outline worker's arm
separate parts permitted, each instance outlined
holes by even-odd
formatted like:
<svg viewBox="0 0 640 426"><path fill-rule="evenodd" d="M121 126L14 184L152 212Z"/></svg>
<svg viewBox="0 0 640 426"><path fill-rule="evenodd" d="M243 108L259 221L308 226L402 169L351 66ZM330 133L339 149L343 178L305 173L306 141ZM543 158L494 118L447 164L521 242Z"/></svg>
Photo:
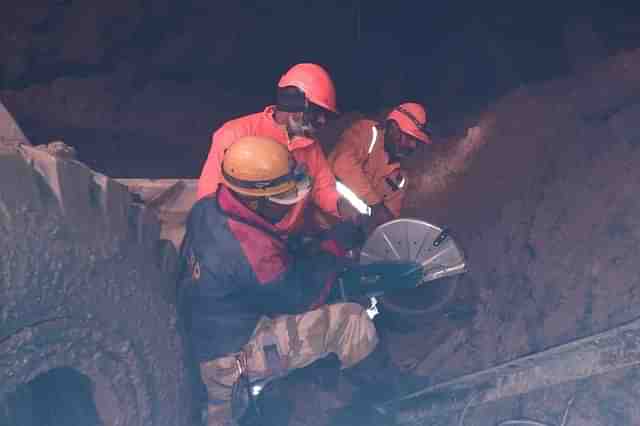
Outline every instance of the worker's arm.
<svg viewBox="0 0 640 426"><path fill-rule="evenodd" d="M373 128L366 123L357 123L352 127L343 133L337 146L335 151L332 155L333 159L333 171L336 177L352 190L355 194L369 205L379 204L382 200L381 197L374 189L364 172L364 165L368 156L367 149L371 141L373 134Z"/></svg>
<svg viewBox="0 0 640 426"><path fill-rule="evenodd" d="M345 265L340 269L335 268L335 261L330 259L330 255L324 255L302 260L295 268L289 271L283 279L265 286L260 287L259 294L255 299L259 304L261 313L265 315L298 314L320 306L328 298L337 296L336 292L344 292L347 299L352 301L363 295L370 296L378 296L391 291L416 288L422 281L424 277L424 268L418 263L411 261L384 261L366 265ZM337 279L342 279L342 290Z"/></svg>
<svg viewBox="0 0 640 426"><path fill-rule="evenodd" d="M391 175L387 177L388 181L386 183L388 189L385 193L384 204L389 211L393 214L394 218L399 218L408 185L406 173L397 168Z"/></svg>
<svg viewBox="0 0 640 426"><path fill-rule="evenodd" d="M181 276L182 286L198 293L199 303L206 303L207 299L215 300L225 297L241 299L251 310L262 315L290 314L303 312L322 303L330 293L337 272L344 261L326 253L315 253L312 257L301 254L289 254L287 250L281 247L277 240L265 239L261 230L236 221L231 221L220 212L218 202L211 198L203 198L193 206L187 222L187 231L181 252L186 265L190 264ZM254 243L250 246L238 247L239 242L233 234L230 224L243 232L238 234L243 241L250 240ZM256 256L246 250L258 250L260 255Z"/></svg>
<svg viewBox="0 0 640 426"><path fill-rule="evenodd" d="M310 172L313 178L313 182L312 197L315 204L324 211L334 216L339 216L338 207L338 198L340 197L336 189L336 181L324 154L320 146L316 142L307 148L309 151L309 158L307 162L312 169Z"/></svg>
<svg viewBox="0 0 640 426"><path fill-rule="evenodd" d="M348 268L344 273L340 275L342 289L347 299L352 299L362 295L371 296L379 296L385 293L406 289L412 289L417 287L423 282L424 276L424 267L419 263L412 261L380 261L365 265L354 265Z"/></svg>
<svg viewBox="0 0 640 426"><path fill-rule="evenodd" d="M327 253L319 252L312 257L295 257L287 269L276 279L270 282L264 283L255 290L253 300L257 309L264 315L298 314L322 305L330 294L338 275L341 271L340 265L345 262Z"/></svg>
<svg viewBox="0 0 640 426"><path fill-rule="evenodd" d="M211 146L199 179L198 184L197 198L200 199L208 195L215 193L220 182L221 178L221 167L224 151L234 140L235 136L235 132L223 127L213 133Z"/></svg>

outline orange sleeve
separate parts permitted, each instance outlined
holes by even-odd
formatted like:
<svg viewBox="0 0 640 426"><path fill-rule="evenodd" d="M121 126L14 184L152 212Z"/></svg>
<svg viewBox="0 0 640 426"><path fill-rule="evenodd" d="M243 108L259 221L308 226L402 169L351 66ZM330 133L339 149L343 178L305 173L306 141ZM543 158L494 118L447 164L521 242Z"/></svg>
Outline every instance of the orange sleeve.
<svg viewBox="0 0 640 426"><path fill-rule="evenodd" d="M376 193L364 171L364 164L368 156L367 149L373 135L372 126L365 122L357 122L342 134L333 154L332 153L333 165L333 171L336 177L340 180L369 205L377 204L382 201L380 195Z"/></svg>
<svg viewBox="0 0 640 426"><path fill-rule="evenodd" d="M398 168L391 173L391 174L386 177L397 183L404 180L404 184L395 191L392 190L385 192L384 200L384 204L387 208L396 218L399 217L402 209L404 199L407 189L407 185L406 181L408 178L405 172ZM392 189L388 184L384 184Z"/></svg>
<svg viewBox="0 0 640 426"><path fill-rule="evenodd" d="M218 185L221 179L221 174L220 169L225 149L234 141L233 132L222 127L212 134L212 141L208 156L206 160L198 182L197 198L200 199L208 195L213 194L217 191Z"/></svg>
<svg viewBox="0 0 640 426"><path fill-rule="evenodd" d="M337 205L339 195L336 188L336 183L334 175L322 150L318 143L314 143L309 147L311 160L308 162L314 169L309 171L313 178L313 184L312 195L314 203L321 209L326 212L337 217L339 216Z"/></svg>

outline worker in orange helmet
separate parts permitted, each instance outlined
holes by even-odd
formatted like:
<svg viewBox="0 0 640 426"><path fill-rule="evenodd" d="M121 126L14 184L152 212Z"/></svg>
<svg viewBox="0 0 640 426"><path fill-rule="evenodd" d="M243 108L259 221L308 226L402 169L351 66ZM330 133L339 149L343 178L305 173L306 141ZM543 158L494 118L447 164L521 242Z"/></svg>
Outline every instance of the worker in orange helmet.
<svg viewBox="0 0 640 426"><path fill-rule="evenodd" d="M271 138L286 146L299 164L304 165L313 181L313 190L310 196L316 206L330 217L339 218L354 218L358 213L337 193L335 179L321 148L314 138L317 130L324 126L330 116L337 113L335 88L329 73L319 65L310 63L300 63L289 69L278 82L276 105L267 106L264 111L231 120L213 133L211 148L200 177L198 187L198 199L215 193L221 181L220 167L225 150L235 141L247 136L255 136ZM301 228L306 201L297 204L277 226L280 231L291 231Z"/></svg>
<svg viewBox="0 0 640 426"><path fill-rule="evenodd" d="M369 207L370 219L368 223L369 230L380 224L399 216L407 186L407 175L400 165L402 160L411 156L419 145L431 143L427 114L423 106L417 103L409 102L397 106L387 115L386 120L382 123L367 119L358 120L342 133L337 144L328 159L333 172L338 180L348 188ZM334 224L334 219L318 211L315 216L321 227L326 228Z"/></svg>

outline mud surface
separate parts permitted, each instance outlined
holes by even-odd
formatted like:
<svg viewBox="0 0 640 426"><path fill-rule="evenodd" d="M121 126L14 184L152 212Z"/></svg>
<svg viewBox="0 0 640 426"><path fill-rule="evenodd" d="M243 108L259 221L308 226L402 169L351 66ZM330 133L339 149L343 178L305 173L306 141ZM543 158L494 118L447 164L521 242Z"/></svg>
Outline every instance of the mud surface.
<svg viewBox="0 0 640 426"><path fill-rule="evenodd" d="M496 102L478 121L480 145L464 174L445 182L435 180L427 173L415 175L407 214L449 226L468 255L470 272L464 277L459 305L469 307L474 314L457 322L447 318L425 325L422 331L391 337L398 361L413 366L416 373L439 382L613 327L639 316L640 283L637 277L640 248L640 202L636 196L640 180L637 164L640 159L639 127L640 117L640 51L622 55L585 74L523 88ZM469 424L496 424L507 415L541 413L537 418L559 425L558 417L572 393L578 392L569 425L631 425L640 423L639 413L633 402L637 391L635 381L638 371L633 369L604 378L592 379L568 387L572 392L555 388L491 407L484 407ZM453 141L449 151L463 150L466 141ZM420 349L410 344L421 340ZM431 164L436 170L447 165ZM607 387L616 387L608 396Z"/></svg>
<svg viewBox="0 0 640 426"><path fill-rule="evenodd" d="M621 55L586 72L566 78L522 87L491 105L473 123L476 127L445 144L434 147L431 155L415 160L406 214L449 227L469 258L469 272L461 282L456 307L441 317L399 331L388 324L381 329L397 363L433 384L619 325L640 315L637 259L640 251L640 201L637 196L640 179L640 51ZM34 173L15 153L2 151L0 170L5 184L21 175L24 187L7 186L0 195L0 215L4 238L3 280L11 274L13 286L4 288L12 303L2 306L0 392L5 396L52 368L73 364L94 381L105 384L96 399L98 408L115 414L117 404L109 390L111 378L132 398L125 405L144 420L152 418L174 424L183 413L158 414L174 401L181 411L188 405L176 384L187 380L175 367L184 361L175 337L164 339L175 317L170 294L157 271L143 272L136 266L155 262L143 251L102 236L121 233L133 216L135 223L151 221L132 233L139 244L157 239L157 229L143 209L117 210L118 189L105 190L106 198L96 198L85 169L58 164L50 174ZM468 410L465 424L494 425L508 419L525 417L559 426L569 405L566 425L634 425L639 423L637 369L628 369ZM323 424L327 416L311 414L318 404L330 408L338 402L304 382L291 388L305 398L292 424ZM458 424L461 413L446 418L425 420L422 424ZM118 333L140 337L140 344L132 344ZM146 116L148 124L163 116L162 111ZM47 183L52 176L64 183L55 188ZM158 384L150 384L156 371L163 371ZM152 130L148 140L156 140L162 131ZM118 144L103 148L118 155ZM82 130L89 141L96 129ZM75 119L71 113L60 111L66 121ZM100 117L100 111L87 108L86 112ZM91 358L106 351L114 356ZM27 288L26 281L42 284ZM200 128L208 126L203 114ZM102 232L95 234L97 219ZM14 103L28 102L16 96ZM65 93L63 80L58 92Z"/></svg>
<svg viewBox="0 0 640 426"><path fill-rule="evenodd" d="M95 423L96 415L103 425L189 425L191 420L193 401L187 368L187 357L176 312L174 283L156 265L153 249L159 237L159 226L154 216L143 206L134 204L124 187L71 159L55 157L46 150L28 146L10 147L2 145L0 151L0 310L0 424L42 424L79 425ZM72 375L56 380L50 376L69 369L82 378L76 387ZM23 416L32 411L37 412L33 418Z"/></svg>
<svg viewBox="0 0 640 426"><path fill-rule="evenodd" d="M383 314L379 324L384 343L390 346L399 367L423 377L425 385L439 383L614 327L639 317L640 283L637 276L640 248L640 202L635 195L640 184L640 126L640 51L625 53L585 73L522 88L493 103L461 136L438 146L413 163L409 197L404 214L449 227L469 259L469 271L458 286L457 303L437 318L413 319L409 322ZM637 425L640 421L637 380L640 368L627 368L621 371L539 390L521 396L407 424L426 425L495 425L519 419L554 426L593 425ZM339 407L348 397L335 401L307 384L305 394L313 394L318 406ZM326 424L326 415L309 415L314 409L310 407L294 418L294 424ZM406 300L408 307L418 304L410 296ZM324 138L331 139L333 130L327 130ZM305 407L306 396L297 405ZM347 124L341 122L335 132Z"/></svg>
<svg viewBox="0 0 640 426"><path fill-rule="evenodd" d="M413 425L446 426L452 425L465 426L529 425L541 426L586 426L635 425L640 414L637 403L639 389L637 383L640 373L639 369L630 369L574 382L542 390L532 392L522 397L504 399L497 402L469 408L464 410L431 417L415 422L406 422L402 424ZM474 395L468 395L467 400L471 401Z"/></svg>

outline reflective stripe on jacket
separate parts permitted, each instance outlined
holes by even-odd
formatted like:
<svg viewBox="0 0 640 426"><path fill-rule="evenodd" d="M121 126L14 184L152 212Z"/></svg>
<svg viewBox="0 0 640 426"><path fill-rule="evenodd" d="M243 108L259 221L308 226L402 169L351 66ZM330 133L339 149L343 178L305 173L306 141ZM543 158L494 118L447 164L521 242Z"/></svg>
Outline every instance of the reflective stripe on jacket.
<svg viewBox="0 0 640 426"><path fill-rule="evenodd" d="M400 168L399 163L390 163L388 155L384 149L384 133L375 121L363 119L357 121L342 134L337 144L328 159L333 172L337 178L368 204L372 205L384 202L385 206L397 217L400 213L407 185L407 177Z"/></svg>

